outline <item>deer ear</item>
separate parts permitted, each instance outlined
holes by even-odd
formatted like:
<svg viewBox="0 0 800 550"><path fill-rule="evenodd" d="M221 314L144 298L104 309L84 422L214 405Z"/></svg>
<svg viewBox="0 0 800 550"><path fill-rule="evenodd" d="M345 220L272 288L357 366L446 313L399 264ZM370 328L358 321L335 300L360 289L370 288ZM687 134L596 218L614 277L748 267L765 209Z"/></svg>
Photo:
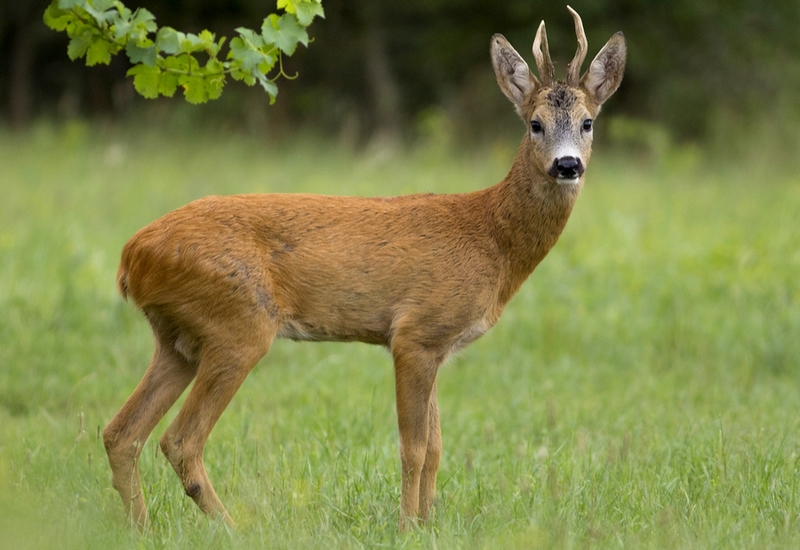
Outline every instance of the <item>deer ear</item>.
<svg viewBox="0 0 800 550"><path fill-rule="evenodd" d="M521 115L524 102L530 91L539 85L538 81L522 58L502 35L496 34L492 37L491 54L492 63L500 89L516 107L517 112Z"/></svg>
<svg viewBox="0 0 800 550"><path fill-rule="evenodd" d="M591 63L589 68L581 80L581 85L588 94L596 100L598 104L603 104L617 89L621 83L625 67L627 50L624 36L622 32L617 32L605 45Z"/></svg>

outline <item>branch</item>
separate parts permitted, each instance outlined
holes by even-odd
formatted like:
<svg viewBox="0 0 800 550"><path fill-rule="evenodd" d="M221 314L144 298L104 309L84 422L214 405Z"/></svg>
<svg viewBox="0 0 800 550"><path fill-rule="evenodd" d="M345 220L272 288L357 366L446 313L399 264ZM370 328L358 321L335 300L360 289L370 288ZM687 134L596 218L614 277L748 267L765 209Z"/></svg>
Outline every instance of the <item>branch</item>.
<svg viewBox="0 0 800 550"><path fill-rule="evenodd" d="M283 70L283 55L291 56L299 43L308 46L307 28L317 16L324 17L321 0L277 0L277 8L286 11L282 15L272 14L264 19L260 33L244 28L237 28L238 36L231 39L227 55L221 56L226 37L218 39L208 29L196 34L180 32L170 27L158 27L152 13L142 7L132 11L116 0L53 0L43 15L44 24L55 30L66 32L70 40L67 52L71 60L85 57L87 65L108 64L113 56L124 50L133 66L128 72L138 93L147 98L155 98L161 95L172 97L179 86L183 89L185 100L196 104L220 97L228 75L251 86L258 82L270 96L270 103L274 103L278 90L276 82L279 77L290 78ZM207 62L202 66L197 58L198 53L207 56ZM274 79L267 76L278 63L278 71Z"/></svg>

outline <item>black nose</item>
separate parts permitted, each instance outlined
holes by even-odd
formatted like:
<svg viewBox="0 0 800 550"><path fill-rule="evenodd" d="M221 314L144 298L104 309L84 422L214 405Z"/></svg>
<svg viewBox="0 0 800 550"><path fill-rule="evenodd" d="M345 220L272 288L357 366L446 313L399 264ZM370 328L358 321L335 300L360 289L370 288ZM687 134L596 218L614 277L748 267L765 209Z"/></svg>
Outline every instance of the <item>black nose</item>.
<svg viewBox="0 0 800 550"><path fill-rule="evenodd" d="M584 173L585 169L580 159L572 156L568 156L555 159L549 173L553 177L567 179L575 179L579 177Z"/></svg>

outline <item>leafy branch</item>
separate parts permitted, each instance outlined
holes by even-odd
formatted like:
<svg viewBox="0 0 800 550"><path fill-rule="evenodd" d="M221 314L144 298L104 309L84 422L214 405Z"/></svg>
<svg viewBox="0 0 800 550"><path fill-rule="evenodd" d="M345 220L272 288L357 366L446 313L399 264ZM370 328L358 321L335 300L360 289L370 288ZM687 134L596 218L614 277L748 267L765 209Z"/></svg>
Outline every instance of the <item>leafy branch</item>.
<svg viewBox="0 0 800 550"><path fill-rule="evenodd" d="M320 0L277 0L277 8L284 11L282 15L272 14L264 19L260 33L246 28L236 28L238 35L231 40L226 56L222 55L226 37L218 38L206 29L198 34L184 33L169 27L158 27L151 12L143 8L132 11L117 0L53 0L43 15L44 24L57 31L65 31L70 39L67 52L72 61L84 57L87 65L109 64L112 57L123 50L133 65L128 72L138 93L147 98L155 98L161 95L172 97L180 86L187 101L197 104L220 97L227 76L251 86L257 83L270 95L270 102L274 103L278 90L276 82L281 77L291 79L283 70L283 55L291 56L299 44L308 45L307 28L316 16L325 17Z"/></svg>

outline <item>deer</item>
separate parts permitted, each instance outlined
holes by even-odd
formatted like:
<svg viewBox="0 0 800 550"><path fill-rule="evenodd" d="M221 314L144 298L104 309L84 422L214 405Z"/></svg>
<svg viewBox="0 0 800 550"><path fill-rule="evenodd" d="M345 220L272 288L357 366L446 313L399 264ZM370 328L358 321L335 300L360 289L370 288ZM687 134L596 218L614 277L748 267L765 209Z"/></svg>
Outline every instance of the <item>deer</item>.
<svg viewBox="0 0 800 550"><path fill-rule="evenodd" d="M612 36L580 76L588 45L580 16L570 6L579 48L567 68L566 81L556 80L543 20L532 45L538 78L502 34L493 35L489 52L498 85L527 127L509 172L502 181L486 189L458 194L421 194L392 197L345 197L305 194L252 194L202 197L141 228L123 247L117 277L118 291L141 310L152 328L156 348L151 361L136 389L102 432L114 486L123 501L129 522L146 530L148 515L139 477L138 458L151 431L194 379L186 400L160 440L160 447L186 492L205 514L235 525L205 472L203 452L209 434L244 380L278 337L304 341L362 342L386 347L393 359L401 470L400 531L427 523L431 513L443 447L435 381L445 359L486 333L498 320L506 305L558 240L583 187L592 144L594 119L621 82L626 62L626 43L621 31Z"/></svg>

